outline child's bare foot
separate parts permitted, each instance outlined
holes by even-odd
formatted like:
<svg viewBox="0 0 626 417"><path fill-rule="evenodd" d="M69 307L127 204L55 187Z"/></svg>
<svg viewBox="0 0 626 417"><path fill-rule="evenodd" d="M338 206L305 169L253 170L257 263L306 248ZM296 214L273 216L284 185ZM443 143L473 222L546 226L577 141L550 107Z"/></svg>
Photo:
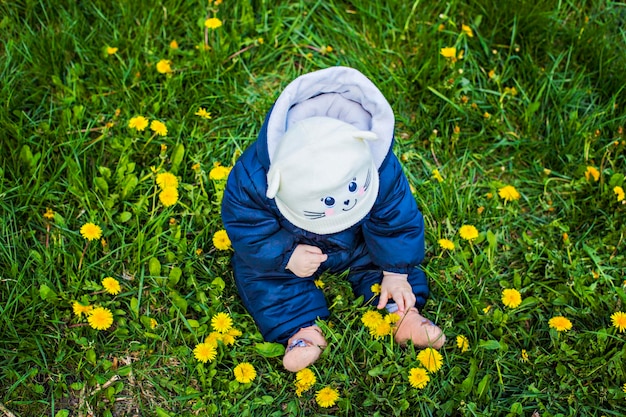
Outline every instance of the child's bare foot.
<svg viewBox="0 0 626 417"><path fill-rule="evenodd" d="M283 365L288 371L295 372L299 371L307 367L316 361L321 354L322 349L326 347L327 344L320 328L314 325L306 328L302 328L288 340L287 345L286 352L283 358Z"/></svg>
<svg viewBox="0 0 626 417"><path fill-rule="evenodd" d="M414 345L418 347L430 347L439 349L445 344L446 338L441 329L423 316L419 314L418 310L413 307L408 310L404 316L398 322L394 337L397 343L404 344L411 340ZM396 312L395 314L401 315Z"/></svg>

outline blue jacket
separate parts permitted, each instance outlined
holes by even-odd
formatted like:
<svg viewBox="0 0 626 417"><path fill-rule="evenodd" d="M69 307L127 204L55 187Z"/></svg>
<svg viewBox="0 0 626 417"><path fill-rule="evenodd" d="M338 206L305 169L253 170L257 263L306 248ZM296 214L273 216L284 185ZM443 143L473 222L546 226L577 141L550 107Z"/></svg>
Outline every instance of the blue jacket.
<svg viewBox="0 0 626 417"><path fill-rule="evenodd" d="M335 67L302 76L287 87L269 112L256 141L244 152L230 172L222 203L222 217L225 228L234 248L233 265L236 283L261 291L266 284L262 278L290 277L285 268L296 245L303 243L319 247L329 256L318 272L328 271L340 273L353 266L356 257L368 256L368 261L381 271L404 273L417 277L412 284L417 297L417 305L422 307L428 295L428 287L425 275L418 267L424 258L424 226L423 219L397 157L392 152L394 120L391 108L378 89L360 73L351 68ZM320 115L342 118L347 121L378 132L384 139L372 151L377 162L380 182L377 200L368 215L354 226L334 234L317 235L294 226L282 216L274 200L266 197L267 185L267 173L271 163L271 151L291 122L299 117L307 117L313 115ZM272 301L256 298L243 301L251 312L265 308L263 304ZM255 317L262 330L264 324ZM284 340L284 335L273 339ZM319 99L324 95L331 99Z"/></svg>

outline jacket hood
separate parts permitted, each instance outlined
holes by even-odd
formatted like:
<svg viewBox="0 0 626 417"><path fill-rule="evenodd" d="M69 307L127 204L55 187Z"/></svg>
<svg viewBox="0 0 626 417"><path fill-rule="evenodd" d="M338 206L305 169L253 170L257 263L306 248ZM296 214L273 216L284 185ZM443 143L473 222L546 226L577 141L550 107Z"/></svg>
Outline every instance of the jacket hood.
<svg viewBox="0 0 626 417"><path fill-rule="evenodd" d="M302 120L314 117L330 117L350 124L360 130L370 131L377 135L378 140L368 142L375 165L379 169L390 149L393 141L394 121L393 110L381 92L370 80L357 70L352 68L337 66L313 72L300 76L287 85L274 104L265 121L259 139L265 139L268 160L263 162L267 169L271 164L279 144L289 127Z"/></svg>

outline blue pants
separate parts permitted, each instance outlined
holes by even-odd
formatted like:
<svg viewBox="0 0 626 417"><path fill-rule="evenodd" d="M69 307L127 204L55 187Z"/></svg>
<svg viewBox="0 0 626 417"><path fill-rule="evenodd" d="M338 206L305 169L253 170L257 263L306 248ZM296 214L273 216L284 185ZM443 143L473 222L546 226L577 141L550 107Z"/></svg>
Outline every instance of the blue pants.
<svg viewBox="0 0 626 417"><path fill-rule="evenodd" d="M255 321L266 341L284 343L301 328L313 325L319 319L326 320L329 316L327 303L322 291L315 286L314 282L323 272L340 273L350 270L347 276L356 297L363 296L366 301L372 299L374 295L371 290L372 285L381 283L383 271L371 263L370 257L364 244L360 244L352 254L343 251L327 253L328 259L312 277L301 278L288 271L263 272L255 270L235 255L233 259L233 267L236 284L244 305ZM426 276L420 268L415 268L408 274L408 280L416 297L416 305L419 309L424 305L429 293ZM378 304L378 297L374 297L373 305Z"/></svg>

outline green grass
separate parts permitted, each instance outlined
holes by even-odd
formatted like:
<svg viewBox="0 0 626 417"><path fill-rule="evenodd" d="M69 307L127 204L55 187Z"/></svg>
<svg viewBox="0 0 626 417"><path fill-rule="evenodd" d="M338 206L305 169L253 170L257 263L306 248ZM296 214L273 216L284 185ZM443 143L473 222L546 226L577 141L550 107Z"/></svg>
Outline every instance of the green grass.
<svg viewBox="0 0 626 417"><path fill-rule="evenodd" d="M379 2L367 1L226 2L216 7L204 2L88 2L0 1L0 413L4 416L258 415L617 416L626 414L626 334L611 325L611 314L626 310L625 205L617 201L614 186L625 187L626 63L626 6L613 1L522 1ZM282 89L298 75L333 65L351 65L374 80L396 112L396 151L414 188L427 225L427 259L423 265L432 283L432 295L423 312L444 328L450 342L442 349L443 365L423 390L413 389L408 382L409 369L419 366L415 350L370 337L359 318L368 309L339 277L324 277L332 317L324 325L330 345L314 366L317 384L298 398L293 376L282 369L280 346L265 344L235 292L228 251L216 250L211 237L221 228L218 186L208 176L215 162L227 166L255 139L266 113ZM218 312L229 312L242 333L234 346L219 346L217 359L202 365L191 352L211 331L211 317ZM72 313L73 300L109 307L116 318L110 330L96 331ZM178 175L180 201L170 208L160 205L152 167ZM128 121L137 114L166 123L169 134L161 137L128 129ZM241 362L253 363L258 376L250 385L235 382L232 369ZM317 406L314 393L326 385L341 393L336 405L327 409ZM96 240L87 244L78 231L87 221L101 225L106 246ZM519 289L524 302L510 310L500 301L503 288ZM549 319L560 314L572 320L573 330L560 333L548 327ZM109 275L121 281L122 292L114 297L102 292L101 280ZM506 203L497 194L503 185L512 185L522 194L519 200ZM458 237L461 225L475 225L481 236L471 243ZM454 46L465 55L453 64L440 55L441 48ZM224 26L205 33L203 21L216 13ZM171 59L173 74L158 74L155 65L162 59ZM456 335L467 336L471 348L463 353L455 344ZM444 252L436 242L442 238L453 240L457 248ZM584 177L588 165L600 170L598 182ZM209 121L193 115L201 106L213 114ZM462 33L462 24L471 27L474 37ZM43 216L48 207L56 214L50 221ZM432 178L437 168L445 181ZM106 46L120 48L107 56Z"/></svg>

